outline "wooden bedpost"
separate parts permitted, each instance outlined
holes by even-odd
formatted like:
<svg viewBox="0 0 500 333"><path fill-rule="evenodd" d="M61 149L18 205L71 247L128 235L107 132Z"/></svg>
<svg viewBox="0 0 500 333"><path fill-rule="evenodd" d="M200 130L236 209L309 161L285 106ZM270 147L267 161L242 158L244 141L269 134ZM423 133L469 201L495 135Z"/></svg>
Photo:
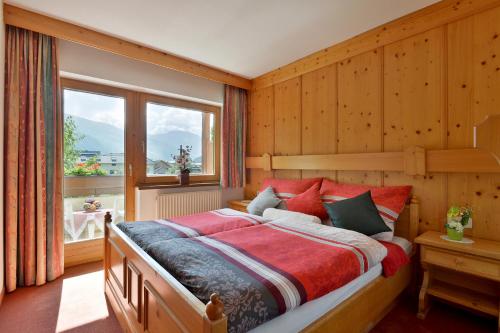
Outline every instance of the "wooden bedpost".
<svg viewBox="0 0 500 333"><path fill-rule="evenodd" d="M112 221L112 216L110 212L108 210L105 214L104 218L104 222L107 223L113 222Z"/></svg>
<svg viewBox="0 0 500 333"><path fill-rule="evenodd" d="M207 304L205 310L207 316L211 321L215 321L223 318L224 305L219 296L216 292L210 295L210 300Z"/></svg>
<svg viewBox="0 0 500 333"><path fill-rule="evenodd" d="M112 216L111 214L108 210L105 214L104 219L104 254L103 258L104 272L104 278L105 290L106 288L106 281L108 277L109 261L109 245L108 241L109 237L109 228L107 224L112 222Z"/></svg>
<svg viewBox="0 0 500 333"><path fill-rule="evenodd" d="M418 198L414 195L413 195L410 201L410 217L409 236L409 240L413 243L415 238L418 236L419 230L419 223L420 219L419 214L419 202Z"/></svg>
<svg viewBox="0 0 500 333"><path fill-rule="evenodd" d="M222 301L217 293L213 293L210 297L210 301L206 304L205 311L206 316L205 320L205 324L204 333L227 333L227 318L224 314L224 305Z"/></svg>

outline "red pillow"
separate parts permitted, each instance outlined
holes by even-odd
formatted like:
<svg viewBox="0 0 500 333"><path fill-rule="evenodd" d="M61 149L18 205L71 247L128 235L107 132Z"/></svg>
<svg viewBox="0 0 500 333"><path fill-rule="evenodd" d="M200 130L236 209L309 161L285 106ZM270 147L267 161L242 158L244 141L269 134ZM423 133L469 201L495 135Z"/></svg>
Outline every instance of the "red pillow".
<svg viewBox="0 0 500 333"><path fill-rule="evenodd" d="M315 178L296 180L298 179L280 179L268 178L263 181L260 191L265 190L268 186L272 187L277 197L281 199L286 199L291 198L306 191L314 185L318 183L318 189L322 181L322 178Z"/></svg>
<svg viewBox="0 0 500 333"><path fill-rule="evenodd" d="M320 184L316 183L306 191L287 200L285 202L288 210L316 216L322 220L328 218L328 215L322 203L320 194L319 190L320 188Z"/></svg>
<svg viewBox="0 0 500 333"><path fill-rule="evenodd" d="M403 209L408 198L411 192L412 186L392 186L382 187L363 185L338 183L324 178L320 191L322 202L333 202L357 196L367 191L371 191L371 196L379 211L379 214L386 223L394 223L398 218Z"/></svg>

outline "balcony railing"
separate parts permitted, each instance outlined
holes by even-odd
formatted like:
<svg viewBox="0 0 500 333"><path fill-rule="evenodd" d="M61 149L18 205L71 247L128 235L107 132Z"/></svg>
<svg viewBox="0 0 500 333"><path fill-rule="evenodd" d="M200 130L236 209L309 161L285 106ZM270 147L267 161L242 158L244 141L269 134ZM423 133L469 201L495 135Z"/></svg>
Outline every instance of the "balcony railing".
<svg viewBox="0 0 500 333"><path fill-rule="evenodd" d="M64 197L83 196L98 196L104 194L123 194L124 190L124 176L64 176Z"/></svg>

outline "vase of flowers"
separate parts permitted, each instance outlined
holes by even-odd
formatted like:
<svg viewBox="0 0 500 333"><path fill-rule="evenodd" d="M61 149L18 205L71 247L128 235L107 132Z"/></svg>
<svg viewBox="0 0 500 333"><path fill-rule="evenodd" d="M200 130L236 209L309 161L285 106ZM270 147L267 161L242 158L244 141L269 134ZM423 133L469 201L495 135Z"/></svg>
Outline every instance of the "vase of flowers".
<svg viewBox="0 0 500 333"><path fill-rule="evenodd" d="M188 185L189 183L190 168L189 168L191 161L190 155L192 147L187 145L186 146L180 145L179 150L179 155L174 155L172 156L175 162L176 168L178 169L179 175L178 173L179 181L180 185Z"/></svg>
<svg viewBox="0 0 500 333"><path fill-rule="evenodd" d="M94 197L90 197L86 199L84 205L83 203L83 208L85 212L94 212L102 207L102 204L98 201L93 198Z"/></svg>
<svg viewBox="0 0 500 333"><path fill-rule="evenodd" d="M448 210L447 217L447 222L445 226L447 230L447 235L450 240L460 241L463 239L464 227L468 224L469 220L472 216L472 209L469 207L465 207L453 206Z"/></svg>

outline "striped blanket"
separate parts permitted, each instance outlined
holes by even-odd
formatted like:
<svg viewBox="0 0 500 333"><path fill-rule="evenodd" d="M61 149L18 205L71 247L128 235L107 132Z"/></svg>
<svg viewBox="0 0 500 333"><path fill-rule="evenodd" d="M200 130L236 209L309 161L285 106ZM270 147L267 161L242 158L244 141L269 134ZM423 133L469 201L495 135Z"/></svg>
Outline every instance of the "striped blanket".
<svg viewBox="0 0 500 333"><path fill-rule="evenodd" d="M217 292L225 304L229 332L245 332L285 312L293 309L306 302L322 296L348 283L382 261L387 253L386 248L378 242L364 235L352 231L311 223L306 223L281 219L247 228L243 228L195 238L181 238L157 242L148 247L147 252L198 298L203 302L208 302L210 293Z"/></svg>
<svg viewBox="0 0 500 333"><path fill-rule="evenodd" d="M257 225L268 221L259 216L249 214L227 208L223 209L206 212L185 216L172 218L168 220L161 219L152 221L124 222L117 224L117 227L142 248L144 249L152 243L175 238L184 238L200 236Z"/></svg>

